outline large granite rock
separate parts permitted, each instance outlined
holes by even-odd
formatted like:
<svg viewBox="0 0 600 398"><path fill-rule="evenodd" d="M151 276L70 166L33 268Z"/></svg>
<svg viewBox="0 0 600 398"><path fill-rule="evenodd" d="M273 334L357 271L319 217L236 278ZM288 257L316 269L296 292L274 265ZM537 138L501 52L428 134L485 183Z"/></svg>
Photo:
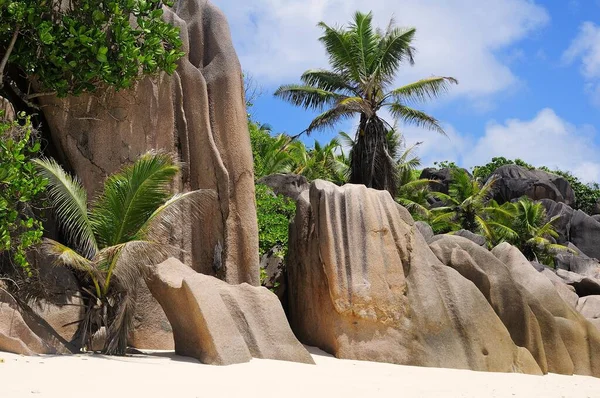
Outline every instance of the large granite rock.
<svg viewBox="0 0 600 398"><path fill-rule="evenodd" d="M580 298L577 306L577 310L587 319L600 319L600 295L593 296L588 296Z"/></svg>
<svg viewBox="0 0 600 398"><path fill-rule="evenodd" d="M247 284L230 285L213 277L197 273L176 259L171 258L155 267L147 283L150 290L164 310L173 328L175 350L177 354L196 358L206 364L226 365L250 361L253 357L258 358L313 363L312 357L298 341L292 332L286 319L285 314L277 297L265 288L251 286Z"/></svg>
<svg viewBox="0 0 600 398"><path fill-rule="evenodd" d="M600 259L600 222L582 211L573 209L567 205L550 200L543 200L542 202L546 210L548 217L560 216L555 225L557 231L559 235L558 243L565 244L570 242L586 255L591 258Z"/></svg>
<svg viewBox="0 0 600 398"><path fill-rule="evenodd" d="M137 292L136 303L136 310L134 320L133 331L129 339L129 345L138 349L157 350L173 350L175 346L172 327L160 304L154 298L146 285L141 285Z"/></svg>
<svg viewBox="0 0 600 398"><path fill-rule="evenodd" d="M23 355L44 354L54 353L55 351L30 329L19 312L19 311L13 308L6 303L0 301L0 351L10 352Z"/></svg>
<svg viewBox="0 0 600 398"><path fill-rule="evenodd" d="M100 187L105 177L150 149L162 149L178 154L184 166L175 187L181 191L209 188L217 191L218 197L207 204L205 222L195 222L185 217L174 225L169 243L184 248L180 259L199 272L215 276L235 284L245 282L257 286L259 282L258 236L254 190L253 163L247 123L241 67L232 44L229 27L224 15L208 0L177 0L173 8L165 8L165 18L180 28L186 55L178 63L177 71L171 76L164 74L143 80L132 91L111 91L62 99L47 96L41 98L43 112L51 131L52 142L66 164L77 174L90 195ZM144 336L165 336L164 318L156 320L148 303L140 302L133 343L164 349L172 348L168 338L149 341Z"/></svg>
<svg viewBox="0 0 600 398"><path fill-rule="evenodd" d="M492 253L463 238L454 236L443 236L430 245L433 251L444 264L457 270L464 277L473 282L486 298L506 327L516 345L527 348L535 358L542 371L563 374L580 374L600 376L600 363L593 354L600 352L600 334L560 297L551 282L534 269L526 258L515 248L507 244L499 245ZM593 348L588 348L588 340Z"/></svg>
<svg viewBox="0 0 600 398"><path fill-rule="evenodd" d="M507 329L485 297L470 280L465 279L459 272L441 263L430 249L407 211L395 203L388 192L372 190L360 185L347 185L339 187L325 181L316 181L298 198L296 215L290 230L288 265L288 292L290 322L298 338L306 344L316 346L341 358L387 362L411 365L539 374L543 372L529 351L515 344Z"/></svg>
<svg viewBox="0 0 600 398"><path fill-rule="evenodd" d="M304 176L293 174L272 174L274 175L265 176L258 180L258 183L266 185L272 189L274 193L278 195L280 194L294 200L296 200L303 191L309 188L308 180Z"/></svg>
<svg viewBox="0 0 600 398"><path fill-rule="evenodd" d="M19 306L12 296L0 284L0 351L5 351L23 355L46 354L64 354L74 352L75 348L56 331L53 327L30 308L26 306Z"/></svg>
<svg viewBox="0 0 600 398"><path fill-rule="evenodd" d="M549 371L559 373L559 369L565 370L565 364L572 362L574 373L592 375L600 378L600 333L564 300L550 281L530 266L528 261L518 249L505 243L496 247L492 252L508 269L512 278L522 291L529 293L529 305L533 312L539 325ZM513 302L506 299L504 305L514 306ZM553 330L558 331L558 335L551 336ZM566 349L568 356L562 349L563 344ZM547 313L552 314L549 318Z"/></svg>
<svg viewBox="0 0 600 398"><path fill-rule="evenodd" d="M172 242L186 249L181 259L200 272L221 277L231 283L259 284L258 237L254 193L253 163L248 131L241 67L232 44L229 27L223 14L208 0L177 0L173 8L165 8L165 19L180 28L186 55L179 61L177 71L171 76L164 74L141 81L132 91L112 91L67 98L42 97L42 109L51 131L52 141L66 162L79 177L90 194L100 187L105 177L150 149L164 149L178 154L184 165L177 187L181 190L214 189L219 196L207 206L207 221L195 223L184 217L174 228Z"/></svg>
<svg viewBox="0 0 600 398"><path fill-rule="evenodd" d="M498 168L493 174L497 179L494 191L494 199L501 203L508 202L526 195L533 200L550 199L555 201L564 203L570 206L574 205L576 200L574 191L566 179L557 175L540 170L529 170L523 167L516 165L506 165Z"/></svg>

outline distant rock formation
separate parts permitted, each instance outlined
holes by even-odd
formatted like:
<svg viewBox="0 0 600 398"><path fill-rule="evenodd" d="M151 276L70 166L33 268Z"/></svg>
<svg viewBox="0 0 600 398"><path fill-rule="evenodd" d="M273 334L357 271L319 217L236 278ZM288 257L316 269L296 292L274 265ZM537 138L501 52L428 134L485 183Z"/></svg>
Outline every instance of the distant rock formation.
<svg viewBox="0 0 600 398"><path fill-rule="evenodd" d="M600 376L600 331L563 299L550 279L537 271L517 249L507 244L501 245L491 252L462 237L446 235L432 237L428 245L407 211L393 201L388 193L354 185L339 187L323 181L315 181L298 198L296 216L290 229L288 264L289 315L292 328L302 342L319 347L341 358L388 362L411 365L539 374L549 372Z"/></svg>
<svg viewBox="0 0 600 398"><path fill-rule="evenodd" d="M550 199L556 202L564 203L569 206L573 206L576 200L574 191L567 180L560 176L540 170L529 170L523 167L516 165L506 165L500 167L494 171L493 176L497 177L494 190L495 194L494 199L500 203L508 202L514 199L518 199L523 196L527 196L533 200Z"/></svg>

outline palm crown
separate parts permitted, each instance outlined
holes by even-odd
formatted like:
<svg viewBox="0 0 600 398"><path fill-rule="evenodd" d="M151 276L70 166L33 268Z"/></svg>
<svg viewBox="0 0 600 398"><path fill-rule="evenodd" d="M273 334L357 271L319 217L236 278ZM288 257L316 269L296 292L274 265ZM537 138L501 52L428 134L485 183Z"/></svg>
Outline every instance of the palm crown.
<svg viewBox="0 0 600 398"><path fill-rule="evenodd" d="M88 208L86 192L78 180L67 174L54 160L42 159L34 160L40 173L49 180L49 197L66 240L66 245L50 239L45 239L43 249L56 259L56 264L70 267L85 274L90 284L88 289L83 288L91 297L85 316L80 327L82 344L90 344L93 333L103 326L107 328L106 344L103 351L108 354L124 354L131 325L135 303L134 294L146 268L163 260L168 256L177 254L181 250L164 242L165 233L171 232L171 224L181 216L182 211L193 217L202 214L207 199L214 196L213 190L201 190L172 195L172 180L180 169L170 154L150 152L140 157L133 165L124 168L107 179L103 190L96 199L92 207Z"/></svg>
<svg viewBox="0 0 600 398"><path fill-rule="evenodd" d="M386 132L389 126L376 113L386 107L394 117L400 121L444 133L437 119L409 105L431 99L448 90L450 84L458 82L452 77L431 77L394 89L390 88L401 65L406 62L413 64L414 49L411 44L415 34L415 28L404 29L396 27L392 20L385 32L372 28L372 14L357 13L348 29L331 27L322 22L318 25L325 31L320 41L324 44L332 70L308 70L301 76L302 84L284 85L277 90L275 95L296 105L323 112L311 122L305 132L309 133L333 126L341 120L360 115L360 123L351 157L350 182L363 184L378 189L387 189L394 193L396 185L393 161L388 152L386 140Z"/></svg>

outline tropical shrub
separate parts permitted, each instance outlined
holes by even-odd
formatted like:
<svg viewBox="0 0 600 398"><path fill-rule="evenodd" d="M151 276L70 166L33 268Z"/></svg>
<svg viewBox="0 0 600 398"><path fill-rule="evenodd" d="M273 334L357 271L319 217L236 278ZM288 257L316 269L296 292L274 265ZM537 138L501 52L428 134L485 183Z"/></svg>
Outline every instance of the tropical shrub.
<svg viewBox="0 0 600 398"><path fill-rule="evenodd" d="M48 195L66 240L64 244L50 239L44 239L43 249L55 259L57 264L66 266L85 274L87 286L82 287L89 296L85 316L80 326L82 346L90 348L92 335L102 327L106 327L107 335L103 353L115 355L125 355L127 339L132 326L135 303L135 292L148 266L159 263L169 256L179 254L179 249L168 244L166 238L171 232L172 223L179 221L183 211L187 217L199 217L202 213L206 200L215 195L211 190L200 190L172 195L172 181L180 169L170 154L150 152L142 156L132 165L126 167L106 180L103 190L89 208L85 190L76 178L71 177L54 160L40 159L34 161L41 176L49 181Z"/></svg>
<svg viewBox="0 0 600 398"><path fill-rule="evenodd" d="M43 230L42 224L35 215L35 208L45 189L48 180L37 174L30 160L40 152L40 143L31 124L30 119L21 115L21 124L17 121L2 121L3 116L0 110L0 261L0 271L6 274L23 273L27 276L31 275L30 265L26 258L27 250L41 241ZM8 269L8 265L13 265L12 269Z"/></svg>
<svg viewBox="0 0 600 398"><path fill-rule="evenodd" d="M0 0L0 47L6 49L0 68L0 85L5 82L7 66L13 66L22 74L38 82L42 91L55 93L59 96L74 95L93 91L102 86L110 86L120 89L131 87L142 75L154 74L162 70L172 74L176 67L176 61L184 55L181 51L182 42L179 36L179 29L162 20L163 11L162 4L172 5L172 1L150 0L75 0L67 2L15 0Z"/></svg>
<svg viewBox="0 0 600 398"><path fill-rule="evenodd" d="M348 28L333 28L322 22L318 25L325 31L320 39L328 53L331 70L308 70L301 77L302 84L283 85L276 91L275 95L297 106L321 111L304 132L308 134L329 128L346 119L358 116L359 124L354 141L350 163L349 182L361 184L374 188L388 190L394 197L397 188L396 171L394 161L389 152L387 137L390 125L378 116L378 112L383 109L389 110L393 117L404 122L444 133L443 129L435 118L409 106L409 104L423 102L433 98L448 90L450 84L458 83L452 77L431 77L394 89L390 87L400 67L405 63L414 64L412 43L415 33L415 28L404 29L396 27L391 23L386 31L373 28L372 15L357 12Z"/></svg>
<svg viewBox="0 0 600 398"><path fill-rule="evenodd" d="M281 248L278 252L279 256L284 258L287 253L288 243L288 233L289 223L295 214L296 206L294 201L281 195L275 195L268 186L260 184L256 184L256 197L259 235L259 254L262 256L275 247Z"/></svg>
<svg viewBox="0 0 600 398"><path fill-rule="evenodd" d="M539 202L535 202L526 197L524 197L515 202L508 202L502 205L500 210L494 219L488 220L487 225L489 232L486 236L491 237L491 246L503 242L508 242L519 248L522 253L530 260L534 260L550 266L554 266L554 257L557 252L571 250L565 246L556 244L555 240L558 236L554 224L561 216L555 216L548 220L544 206Z"/></svg>
<svg viewBox="0 0 600 398"><path fill-rule="evenodd" d="M485 230L485 224L488 213L495 211L496 207L491 204L492 200L492 190L496 180L491 178L483 186L475 179L474 179L463 169L456 168L451 170L452 181L449 186L449 193L445 194L440 192L432 192L431 195L437 199L443 201L445 205L430 210L435 217L436 224L445 221L444 229L448 229L452 231L463 229L476 233L480 233Z"/></svg>

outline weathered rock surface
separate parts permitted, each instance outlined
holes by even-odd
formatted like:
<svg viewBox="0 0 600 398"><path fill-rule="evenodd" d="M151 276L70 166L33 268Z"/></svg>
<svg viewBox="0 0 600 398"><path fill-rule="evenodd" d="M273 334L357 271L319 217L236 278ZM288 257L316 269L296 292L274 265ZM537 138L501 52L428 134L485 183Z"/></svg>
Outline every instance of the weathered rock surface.
<svg viewBox="0 0 600 398"><path fill-rule="evenodd" d="M475 243L480 246L484 246L486 245L486 241L485 237L464 229L458 231L453 234L457 236L463 237Z"/></svg>
<svg viewBox="0 0 600 398"><path fill-rule="evenodd" d="M10 352L23 355L46 354L52 354L58 352L53 347L46 342L32 330L26 321L27 317L25 313L25 320L13 298L5 291L3 286L0 283L0 351Z"/></svg>
<svg viewBox="0 0 600 398"><path fill-rule="evenodd" d="M296 200L303 191L309 188L308 180L304 176L293 174L274 174L262 178L258 180L258 183L266 185L272 189L274 193L278 195L280 194L294 200Z"/></svg>
<svg viewBox="0 0 600 398"><path fill-rule="evenodd" d="M535 269L550 280L557 292L565 302L571 306L572 308L576 308L579 300L579 297L575 291L575 288L572 286L567 284L565 280L561 278L553 271L543 266L542 265L543 269Z"/></svg>
<svg viewBox="0 0 600 398"><path fill-rule="evenodd" d="M259 358L313 363L312 357L298 341L291 331L280 303L276 296L264 288L251 286L247 284L230 285L213 277L197 273L176 259L171 258L157 266L147 282L149 289L162 306L173 328L176 354L197 358L206 364L226 365L250 361L251 357Z"/></svg>
<svg viewBox="0 0 600 398"><path fill-rule="evenodd" d="M421 234L427 243L428 241L434 237L434 232L432 228L428 223L421 221L415 221L415 226L417 229Z"/></svg>
<svg viewBox="0 0 600 398"><path fill-rule="evenodd" d="M470 241L456 236L446 236L431 243L431 248L442 262L460 272L462 276L473 282L486 298L506 327L516 345L528 349L536 360L542 371L563 374L571 374L600 375L600 367L596 368L587 346L588 330L590 326L573 308L566 304L558 294L549 280L537 272L517 249L507 244L503 244L494 249L493 254ZM592 338L597 339L596 353L600 348L600 335L594 327ZM586 348L586 353L581 353L582 347Z"/></svg>
<svg viewBox="0 0 600 398"><path fill-rule="evenodd" d="M285 307L287 298L286 294L286 286L284 265L284 260L281 256L280 252L281 248L279 247L274 247L262 256L260 266L262 271L263 269L265 274L265 279L263 282L263 286L275 293Z"/></svg>
<svg viewBox="0 0 600 398"><path fill-rule="evenodd" d="M494 199L501 203L508 202L526 195L533 200L550 199L557 202L561 202L571 206L575 204L575 195L573 190L567 180L557 175L540 170L529 170L517 165L506 165L498 168L494 173L497 178L494 190Z"/></svg>
<svg viewBox="0 0 600 398"><path fill-rule="evenodd" d="M600 259L600 222L582 211L573 209L567 205L550 200L541 200L549 217L560 216L555 225L557 231L559 235L558 243L563 244L570 242L590 258Z"/></svg>
<svg viewBox="0 0 600 398"><path fill-rule="evenodd" d="M592 375L600 378L600 334L597 330L569 305L565 302L548 279L529 266L529 262L517 248L505 243L496 247L492 252L508 269L512 278L522 291L529 293L529 305L539 325L549 371L556 373L569 373L566 364L572 361L574 373ZM514 303L506 300L504 305L512 305L514 311ZM565 346L567 353L561 348Z"/></svg>
<svg viewBox="0 0 600 398"><path fill-rule="evenodd" d="M154 298L146 286L143 283L137 291L136 310L134 321L134 329L129 339L129 345L138 349L163 350L173 350L175 346L172 327L160 304Z"/></svg>
<svg viewBox="0 0 600 398"><path fill-rule="evenodd" d="M387 362L412 365L540 374L541 370L528 350L515 345L507 329L486 299L476 286L453 269L442 264L429 248L406 210L395 203L387 192L371 190L359 185L336 186L323 181L312 182L309 190L302 193L297 203L297 213L290 230L290 239L288 271L289 312L292 328L302 342L319 347L342 358Z"/></svg>
<svg viewBox="0 0 600 398"><path fill-rule="evenodd" d="M580 298L577 306L577 310L587 319L600 319L600 294L595 296L588 296Z"/></svg>
<svg viewBox="0 0 600 398"><path fill-rule="evenodd" d="M51 131L53 143L82 181L89 193L93 193L102 183L103 179L150 149L162 149L177 153L184 165L178 186L180 190L214 189L219 197L209 204L205 222L194 223L185 218L174 229L172 242L187 249L183 259L199 272L219 276L231 283L259 284L257 227L254 194L253 162L248 132L241 67L232 44L229 27L223 14L209 0L176 1L173 8L165 8L165 19L180 28L185 56L179 61L177 70L171 77L165 74L141 81L134 90L115 92L111 91L71 98L42 97L42 108Z"/></svg>
<svg viewBox="0 0 600 398"><path fill-rule="evenodd" d="M578 295L581 297L593 295L600 295L600 280L592 277L589 277L577 274L573 272L558 269L555 274L565 281L564 282L573 287Z"/></svg>

